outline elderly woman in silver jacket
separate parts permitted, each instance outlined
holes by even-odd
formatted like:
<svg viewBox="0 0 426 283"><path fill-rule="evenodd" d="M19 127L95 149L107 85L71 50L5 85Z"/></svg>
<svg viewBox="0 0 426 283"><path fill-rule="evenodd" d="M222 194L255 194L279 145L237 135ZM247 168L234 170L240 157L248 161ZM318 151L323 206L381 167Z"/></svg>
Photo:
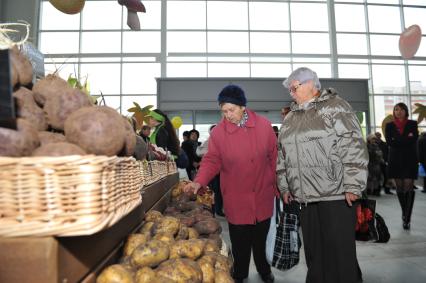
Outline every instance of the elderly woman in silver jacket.
<svg viewBox="0 0 426 283"><path fill-rule="evenodd" d="M322 89L316 72L304 67L294 71L283 83L294 100L289 114L285 116L278 140L280 146L277 167L278 186L287 204L291 199L300 203L301 213L301 221L306 261L308 268L306 282L325 283L349 283L363 281L356 254L355 233L356 213L354 203L361 195L366 186L368 167L368 154L359 123L350 105L338 95L334 89Z"/></svg>

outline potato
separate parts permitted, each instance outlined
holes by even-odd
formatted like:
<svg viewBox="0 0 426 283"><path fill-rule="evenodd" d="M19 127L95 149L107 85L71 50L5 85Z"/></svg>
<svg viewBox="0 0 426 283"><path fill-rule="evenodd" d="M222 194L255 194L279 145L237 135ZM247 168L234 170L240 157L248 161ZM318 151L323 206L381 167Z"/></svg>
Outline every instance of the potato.
<svg viewBox="0 0 426 283"><path fill-rule="evenodd" d="M145 221L150 222L154 222L158 219L162 218L163 216L161 212L155 210L152 210L148 211L145 215Z"/></svg>
<svg viewBox="0 0 426 283"><path fill-rule="evenodd" d="M147 236L151 237L152 236L152 232L154 224L154 222L145 222L139 232L139 233L144 234Z"/></svg>
<svg viewBox="0 0 426 283"><path fill-rule="evenodd" d="M103 270L96 280L96 283L132 283L134 282L133 277L133 275L131 271L121 265L117 264L115 264L110 266Z"/></svg>
<svg viewBox="0 0 426 283"><path fill-rule="evenodd" d="M177 283L201 283L203 278L203 274L198 264L191 260L178 258L180 259L171 259L164 262L156 269L157 276L165 277L171 279Z"/></svg>
<svg viewBox="0 0 426 283"><path fill-rule="evenodd" d="M203 283L215 283L215 271L214 264L213 264L208 260L201 258L197 261L197 262L201 269L203 274Z"/></svg>
<svg viewBox="0 0 426 283"><path fill-rule="evenodd" d="M185 225L181 223L179 229L179 230L175 238L177 239L175 240L184 240L188 239L189 234L188 227Z"/></svg>
<svg viewBox="0 0 426 283"><path fill-rule="evenodd" d="M228 273L229 274L231 270L233 265L232 260L228 257L224 256L220 254L217 254L216 258L215 267L216 270L222 270Z"/></svg>
<svg viewBox="0 0 426 283"><path fill-rule="evenodd" d="M70 143L64 142L60 142L56 143L50 143L39 147L33 151L32 156L58 156L79 155L85 155L86 153L78 146Z"/></svg>
<svg viewBox="0 0 426 283"><path fill-rule="evenodd" d="M17 91L13 93L13 97L16 99L17 109L17 117L23 118L29 122L34 126L40 131L46 130L48 127L47 121L43 110L36 103L34 99L32 91L24 87L20 87Z"/></svg>
<svg viewBox="0 0 426 283"><path fill-rule="evenodd" d="M46 101L43 108L46 114L49 125L55 129L60 130L64 130L64 125L66 120L70 115L78 110L78 109L89 106L92 106L92 102L86 94L80 90L68 86L68 87L59 92L52 96L47 97Z"/></svg>
<svg viewBox="0 0 426 283"><path fill-rule="evenodd" d="M137 247L140 245L146 244L149 239L149 237L143 234L130 234L127 238L127 240L124 247L123 255L126 256L130 256L135 249Z"/></svg>
<svg viewBox="0 0 426 283"><path fill-rule="evenodd" d="M188 227L192 227L195 224L196 220L195 222L195 217L192 216L178 215L174 217L178 218L180 221L180 222Z"/></svg>
<svg viewBox="0 0 426 283"><path fill-rule="evenodd" d="M27 57L21 52L19 50L15 45L14 47L10 49L10 59L12 64L15 65L18 77L18 80L21 85L27 85L31 83L33 79L33 69L31 63Z"/></svg>
<svg viewBox="0 0 426 283"><path fill-rule="evenodd" d="M218 230L221 227L219 222L216 219L212 218L211 219L199 221L193 225L193 228L195 228L199 234L211 234Z"/></svg>
<svg viewBox="0 0 426 283"><path fill-rule="evenodd" d="M135 275L135 283L150 283L154 282L156 277L156 273L149 267L144 267L137 270L137 271Z"/></svg>
<svg viewBox="0 0 426 283"><path fill-rule="evenodd" d="M199 236L198 231L191 227L188 227L188 239L197 239Z"/></svg>
<svg viewBox="0 0 426 283"><path fill-rule="evenodd" d="M138 135L136 135L136 143L134 152L134 156L136 160L145 160L148 152L148 147L147 143L143 140L143 138Z"/></svg>
<svg viewBox="0 0 426 283"><path fill-rule="evenodd" d="M181 181L174 186L172 190L172 198L175 198L182 194L184 186L190 182L184 180L182 181Z"/></svg>
<svg viewBox="0 0 426 283"><path fill-rule="evenodd" d="M125 156L133 156L136 146L136 134L127 118L123 117L122 122L123 120L123 125L125 129L125 137L124 146L122 150L120 155Z"/></svg>
<svg viewBox="0 0 426 283"><path fill-rule="evenodd" d="M36 129L28 122L24 119L18 118L17 121L17 130L14 130L6 128L0 128L0 156L9 156L13 157L30 156L34 149L38 147L40 143L38 137Z"/></svg>
<svg viewBox="0 0 426 283"><path fill-rule="evenodd" d="M177 202L175 205L178 209L182 211L182 212L189 211L196 209L199 209L203 207L195 201L188 201L186 202Z"/></svg>
<svg viewBox="0 0 426 283"><path fill-rule="evenodd" d="M66 81L58 76L49 74L44 78L37 81L34 85L32 89L34 96L34 98L38 105L43 106L48 98L59 94L66 91L67 89L71 88Z"/></svg>
<svg viewBox="0 0 426 283"><path fill-rule="evenodd" d="M170 249L170 258L178 258L185 257L194 260L200 257L201 256L204 249L205 242L203 240L199 239L192 239L188 240L180 240L175 243Z"/></svg>
<svg viewBox="0 0 426 283"><path fill-rule="evenodd" d="M38 137L40 141L40 145L42 146L49 143L64 142L66 142L66 139L64 135L63 134L45 131L39 131L38 133Z"/></svg>
<svg viewBox="0 0 426 283"><path fill-rule="evenodd" d="M153 230L154 235L163 232L167 232L175 236L179 229L180 222L177 218L169 216L165 216L155 221L152 232Z"/></svg>
<svg viewBox="0 0 426 283"><path fill-rule="evenodd" d="M114 109L104 106L96 106L94 107L83 107L73 113L66 119L64 128L67 141L78 145L90 154L113 156L120 152L123 147L124 143L125 130L122 121L122 117ZM47 104L49 100L45 103Z"/></svg>
<svg viewBox="0 0 426 283"><path fill-rule="evenodd" d="M209 262L211 265L215 266L216 262L216 259L218 255L218 253L214 252L204 252L204 255L198 260L202 259Z"/></svg>
<svg viewBox="0 0 426 283"><path fill-rule="evenodd" d="M157 233L152 239L154 239L159 240L169 245L173 244L175 241L174 237L171 233L165 232L159 232L161 233Z"/></svg>
<svg viewBox="0 0 426 283"><path fill-rule="evenodd" d="M168 206L164 211L164 215L174 216L180 213L180 210L178 209L174 206Z"/></svg>
<svg viewBox="0 0 426 283"><path fill-rule="evenodd" d="M204 220L209 220L214 218L211 216L206 215L202 214L198 214L194 216L195 220L196 223Z"/></svg>
<svg viewBox="0 0 426 283"><path fill-rule="evenodd" d="M13 90L15 87L19 82L18 72L16 66L13 64L9 65L12 67L10 68L11 74L11 84Z"/></svg>
<svg viewBox="0 0 426 283"><path fill-rule="evenodd" d="M222 247L223 242L222 239L219 234L213 233L208 235L208 239L214 241L215 243L219 248L219 251Z"/></svg>
<svg viewBox="0 0 426 283"><path fill-rule="evenodd" d="M225 271L221 270L217 270L215 271L214 282L217 283L233 283L234 281L229 273Z"/></svg>
<svg viewBox="0 0 426 283"><path fill-rule="evenodd" d="M149 240L146 244L138 246L133 252L131 256L131 262L133 266L138 267L146 267L144 266L154 267L161 263L169 258L170 251L168 244L159 240Z"/></svg>
<svg viewBox="0 0 426 283"><path fill-rule="evenodd" d="M220 248L216 241L211 239L204 239L205 243L204 250L204 252L215 252L219 253L220 249Z"/></svg>

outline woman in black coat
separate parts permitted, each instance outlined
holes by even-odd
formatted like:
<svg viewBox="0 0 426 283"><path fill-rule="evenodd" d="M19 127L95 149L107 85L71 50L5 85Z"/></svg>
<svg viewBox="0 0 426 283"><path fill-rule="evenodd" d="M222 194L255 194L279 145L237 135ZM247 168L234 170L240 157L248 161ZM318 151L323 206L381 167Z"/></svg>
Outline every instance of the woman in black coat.
<svg viewBox="0 0 426 283"><path fill-rule="evenodd" d="M414 180L417 179L418 173L417 145L418 133L417 121L408 119L408 108L406 104L402 103L398 103L394 107L393 111L394 121L390 122L386 125L386 141L389 146L388 177L395 179L397 190L397 194L401 207L402 211L403 229L410 229L410 223L415 194L414 189Z"/></svg>

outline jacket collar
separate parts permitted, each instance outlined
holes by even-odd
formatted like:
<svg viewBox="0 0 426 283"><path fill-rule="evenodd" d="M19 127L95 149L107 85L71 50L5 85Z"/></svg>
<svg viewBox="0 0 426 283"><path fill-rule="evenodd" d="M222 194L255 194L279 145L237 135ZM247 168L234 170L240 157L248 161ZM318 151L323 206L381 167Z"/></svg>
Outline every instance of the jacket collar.
<svg viewBox="0 0 426 283"><path fill-rule="evenodd" d="M245 112L246 111L248 115L248 119L244 127L251 128L255 127L256 114L252 111L247 108L246 108ZM239 129L241 129L242 128L237 126L237 125L230 122L224 118L222 119L224 125L225 131L231 134L235 132Z"/></svg>
<svg viewBox="0 0 426 283"><path fill-rule="evenodd" d="M316 108L318 103L328 100L336 96L337 95L337 91L333 88L322 89L320 96L317 97L312 101L305 105L299 105L295 102L292 102L290 106L291 111L299 111L308 110L312 108Z"/></svg>

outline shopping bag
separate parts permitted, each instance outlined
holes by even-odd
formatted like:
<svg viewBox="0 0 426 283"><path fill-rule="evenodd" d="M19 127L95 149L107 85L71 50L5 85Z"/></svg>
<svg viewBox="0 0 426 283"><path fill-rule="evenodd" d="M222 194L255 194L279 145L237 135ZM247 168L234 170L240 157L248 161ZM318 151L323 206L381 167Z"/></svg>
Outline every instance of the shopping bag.
<svg viewBox="0 0 426 283"><path fill-rule="evenodd" d="M267 260L271 266L283 271L291 268L298 264L299 260L299 253L301 245L300 235L298 230L300 225L299 219L298 206L295 201L288 205L284 204L280 198L276 198L274 202L274 211L267 237L266 244L266 256Z"/></svg>
<svg viewBox="0 0 426 283"><path fill-rule="evenodd" d="M356 232L356 240L363 241L368 241L377 240L377 232L375 226L375 222L376 200L371 199L363 198L357 202L356 207L356 214L357 218L355 230Z"/></svg>
<svg viewBox="0 0 426 283"><path fill-rule="evenodd" d="M390 234L387 226L383 218L376 212L375 217L375 225L377 233L377 237L376 242L379 243L386 243L388 242L390 238Z"/></svg>

